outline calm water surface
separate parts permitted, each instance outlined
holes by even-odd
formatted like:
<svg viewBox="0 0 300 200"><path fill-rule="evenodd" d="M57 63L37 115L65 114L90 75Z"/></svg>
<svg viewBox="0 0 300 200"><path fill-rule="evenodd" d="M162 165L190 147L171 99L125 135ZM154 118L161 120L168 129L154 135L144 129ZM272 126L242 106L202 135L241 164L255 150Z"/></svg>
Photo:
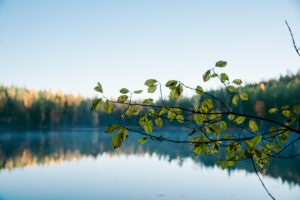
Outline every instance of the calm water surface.
<svg viewBox="0 0 300 200"><path fill-rule="evenodd" d="M76 129L70 130L39 132L0 132L0 199L119 199L129 200L140 199L168 199L172 200L223 199L269 199L256 176L248 163L244 163L230 170L223 170L214 163L214 157L194 157L191 150L188 146L150 141L143 145L139 145L135 142L138 137L129 135L129 140L118 150L114 150L111 146L111 136L104 134L102 130ZM263 180L273 195L278 199L300 199L300 159L285 161L274 161L273 165L264 170ZM186 133L178 132L169 132L165 131L160 134L180 137Z"/></svg>

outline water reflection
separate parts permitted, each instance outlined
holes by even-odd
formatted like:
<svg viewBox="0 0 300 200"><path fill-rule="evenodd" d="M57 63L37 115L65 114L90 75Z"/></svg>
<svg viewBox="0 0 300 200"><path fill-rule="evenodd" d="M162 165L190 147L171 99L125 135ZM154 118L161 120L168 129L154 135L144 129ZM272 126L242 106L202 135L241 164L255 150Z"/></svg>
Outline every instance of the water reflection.
<svg viewBox="0 0 300 200"><path fill-rule="evenodd" d="M79 160L83 158L90 157L96 158L104 154L112 158L117 155L138 155L143 156L146 154L150 155L155 155L160 159L164 159L170 162L175 160L179 166L183 165L184 161L188 158L198 165L212 168L215 166L214 162L215 158L206 156L194 157L190 148L186 145L153 141L149 141L143 145L136 144L137 136L131 135L120 149L114 150L111 145L111 135L104 134L103 130L87 129L67 130L40 132L13 132L0 134L0 170L11 170L15 168L22 168L26 166L44 165L48 165L52 164L59 165L64 161ZM286 181L290 184L300 185L300 159L292 159L288 160L274 160L271 166L264 170L263 173L272 177L279 178L284 182ZM249 172L253 172L250 163L242 162L237 166L228 170L229 174L238 169L243 169ZM184 136L182 132L178 131L165 131L163 134L167 136L180 138Z"/></svg>

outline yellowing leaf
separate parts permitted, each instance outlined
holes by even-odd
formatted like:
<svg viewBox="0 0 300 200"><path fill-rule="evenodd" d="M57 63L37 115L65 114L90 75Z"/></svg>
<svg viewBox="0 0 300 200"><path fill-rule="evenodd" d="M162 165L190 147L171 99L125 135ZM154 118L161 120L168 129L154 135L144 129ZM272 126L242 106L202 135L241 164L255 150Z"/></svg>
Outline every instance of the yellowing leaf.
<svg viewBox="0 0 300 200"><path fill-rule="evenodd" d="M239 97L237 95L234 95L233 99L232 97L232 104L236 106L237 106L239 101Z"/></svg>
<svg viewBox="0 0 300 200"><path fill-rule="evenodd" d="M114 124L110 126L104 131L109 134L110 134L116 131L120 128L120 125Z"/></svg>
<svg viewBox="0 0 300 200"><path fill-rule="evenodd" d="M248 95L246 93L242 92L240 94L240 98L245 101L249 100L248 99Z"/></svg>
<svg viewBox="0 0 300 200"><path fill-rule="evenodd" d="M277 108L272 108L267 111L271 114L277 113L276 112L279 110Z"/></svg>
<svg viewBox="0 0 300 200"><path fill-rule="evenodd" d="M163 126L163 122L161 118L157 118L156 120L155 118L155 123L158 127L162 127Z"/></svg>
<svg viewBox="0 0 300 200"><path fill-rule="evenodd" d="M104 112L105 112L109 114L113 111L113 105L110 103L111 102L107 100L104 105Z"/></svg>
<svg viewBox="0 0 300 200"><path fill-rule="evenodd" d="M121 95L120 97L119 95L117 102L120 103L124 103L128 98L128 96L126 95Z"/></svg>
<svg viewBox="0 0 300 200"><path fill-rule="evenodd" d="M234 121L234 123L238 125L239 124L243 123L246 118L247 117L241 116L237 117Z"/></svg>
<svg viewBox="0 0 300 200"><path fill-rule="evenodd" d="M259 128L256 122L252 120L250 120L249 123L249 127L253 132L257 132Z"/></svg>
<svg viewBox="0 0 300 200"><path fill-rule="evenodd" d="M228 115L229 120L233 120L235 117L235 115L231 114Z"/></svg>
<svg viewBox="0 0 300 200"><path fill-rule="evenodd" d="M227 129L228 131L228 126L226 122L224 121L220 121L220 128L221 128L226 131Z"/></svg>
<svg viewBox="0 0 300 200"><path fill-rule="evenodd" d="M282 113L285 117L291 117L293 115L291 111L287 110L283 110Z"/></svg>
<svg viewBox="0 0 300 200"><path fill-rule="evenodd" d="M140 138L138 141L139 144L144 144L148 139L148 137L143 137L145 138Z"/></svg>
<svg viewBox="0 0 300 200"><path fill-rule="evenodd" d="M184 118L183 115L177 115L176 118L178 122L183 123L184 122Z"/></svg>
<svg viewBox="0 0 300 200"><path fill-rule="evenodd" d="M227 89L231 92L236 92L236 88L233 86L227 86Z"/></svg>
<svg viewBox="0 0 300 200"><path fill-rule="evenodd" d="M300 114L300 106L298 105L299 106L294 106L293 108L293 112L297 114Z"/></svg>

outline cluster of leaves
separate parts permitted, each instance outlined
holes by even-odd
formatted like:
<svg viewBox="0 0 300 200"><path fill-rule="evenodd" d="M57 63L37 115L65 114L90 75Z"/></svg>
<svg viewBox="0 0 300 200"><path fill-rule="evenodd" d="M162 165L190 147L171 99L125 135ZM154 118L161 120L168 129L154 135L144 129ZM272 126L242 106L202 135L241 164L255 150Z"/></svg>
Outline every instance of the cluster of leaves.
<svg viewBox="0 0 300 200"><path fill-rule="evenodd" d="M176 80L170 80L165 85L169 90L169 96L172 101L176 101L180 99L184 89L191 89L198 95L202 97L198 107L185 108L181 107L168 105L161 99L162 105L154 104L152 98L145 99L140 103L133 102L131 99L133 94L141 94L144 90L137 90L132 92L125 87L120 90L121 94L116 101L108 100L104 95L100 98L95 100L91 108L97 111L103 107L104 112L110 114L114 108L114 104L123 104L127 105L123 113L129 118L133 115L138 116L140 129L133 130L127 127L114 124L109 127L105 132L109 134L117 132L112 139L112 144L114 148L119 148L128 137L128 132L133 131L142 135L137 143L143 144L149 139L180 143L186 143L193 146L193 152L196 157L203 153L207 155L211 154L219 157L216 161L223 168L231 167L241 160L252 159L259 167L263 167L269 164L274 157L282 157L282 152L287 149L299 140L300 127L299 123L300 106L295 106L291 108L287 105L280 108L272 108L268 111L275 117L269 118L232 111L235 107L243 105L243 101L248 101L248 94L241 89L242 79L235 79L231 81L229 77L225 72L217 73L217 68L225 68L228 62L222 61L218 61L214 67L206 71L202 77L204 82L214 79L218 79L225 88L228 94L228 98L226 101L208 93L199 85L194 88L185 85L181 82ZM191 130L187 135L187 140L176 140L153 134L153 127L162 128L166 122L180 124L184 127ZM147 88L147 92L151 94L156 92L159 87L161 93L162 84L158 81L154 79L149 79L144 83ZM102 86L99 82L95 89L98 92L103 94ZM284 121L276 121L279 115L284 118ZM213 102L217 102L223 107L217 108ZM220 149L224 149L226 153L221 156ZM294 134L293 138L290 133Z"/></svg>

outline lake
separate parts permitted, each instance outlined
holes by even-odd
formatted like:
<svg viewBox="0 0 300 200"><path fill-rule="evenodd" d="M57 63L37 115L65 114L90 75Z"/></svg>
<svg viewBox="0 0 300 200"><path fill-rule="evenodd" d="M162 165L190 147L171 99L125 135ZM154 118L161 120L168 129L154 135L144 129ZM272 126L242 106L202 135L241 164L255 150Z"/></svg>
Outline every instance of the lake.
<svg viewBox="0 0 300 200"><path fill-rule="evenodd" d="M106 135L102 129L64 129L66 130L10 132L0 132L0 199L86 199L124 200L157 199L162 200L237 199L250 200L270 199L263 188L249 163L243 162L231 169L222 170L219 166L214 164L215 157L202 155L198 157L193 156L191 148L187 145L153 141L148 141L142 145L137 144L138 135L131 133L122 147L116 150L112 148L111 141L112 135ZM268 168L263 170L261 176L267 187L276 199L293 200L300 199L300 158L287 160L275 160ZM180 131L162 131L161 134L171 137L181 137L186 136L186 132Z"/></svg>

